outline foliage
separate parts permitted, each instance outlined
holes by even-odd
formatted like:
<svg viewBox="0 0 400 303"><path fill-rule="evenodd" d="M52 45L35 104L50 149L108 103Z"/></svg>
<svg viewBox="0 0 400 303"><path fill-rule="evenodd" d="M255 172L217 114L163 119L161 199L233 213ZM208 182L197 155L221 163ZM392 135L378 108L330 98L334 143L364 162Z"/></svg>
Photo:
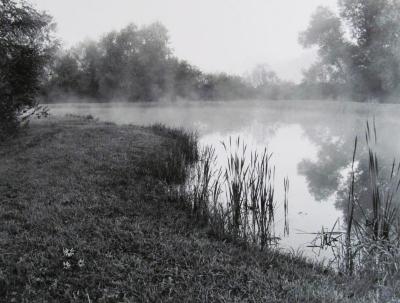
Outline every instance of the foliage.
<svg viewBox="0 0 400 303"><path fill-rule="evenodd" d="M305 81L327 84L333 90L337 92L347 91L353 97L359 100L375 99L384 100L396 92L400 78L400 59L398 50L400 39L400 2L396 0L339 0L339 6L340 16L337 15L327 8L319 7L312 17L308 29L300 35L300 41L305 47L318 46L320 60L305 75Z"/></svg>
<svg viewBox="0 0 400 303"><path fill-rule="evenodd" d="M165 151L162 155L156 154L149 158L150 162L143 163L143 168L149 172L155 177L172 186L184 183L187 177L188 173L187 167L189 166L198 160L198 138L196 133L187 131L183 129L178 129L166 127L165 125L160 124L156 124L150 127L155 133L168 139L163 146Z"/></svg>
<svg viewBox="0 0 400 303"><path fill-rule="evenodd" d="M279 79L276 73L264 65L258 65L244 77L222 73L213 74L203 72L186 61L174 57L170 47L167 29L160 22L138 28L133 23L118 31L111 32L105 35L98 41L86 41L69 50L60 51L57 56L51 69L51 76L44 86L43 95L50 102L77 97L107 101L111 100L142 101L177 100L181 99L192 100L221 100L260 99L279 100L286 99L323 98L335 97L313 89L307 85L299 85Z"/></svg>
<svg viewBox="0 0 400 303"><path fill-rule="evenodd" d="M37 105L35 98L39 88L45 65L49 60L54 47L52 40L51 33L53 26L50 16L44 13L40 13L25 1L3 0L0 3L0 116L0 137L4 137L5 135L15 133L19 125L37 110Z"/></svg>
<svg viewBox="0 0 400 303"><path fill-rule="evenodd" d="M139 28L132 24L118 32L110 32L98 41L86 41L69 50L60 51L51 69L51 76L44 86L43 95L50 102L77 97L107 101L112 100L140 101L179 100L222 100L255 99L281 100L288 99L321 99L337 97L323 91L317 90L309 85L297 85L291 82L279 79L276 73L264 65L258 65L249 73L243 77L221 73L215 74L205 73L187 62L174 57L170 48L167 31L161 24L157 23Z"/></svg>
<svg viewBox="0 0 400 303"><path fill-rule="evenodd" d="M163 99L176 100L181 98L214 100L219 99L235 99L249 97L249 87L241 78L222 74L205 74L185 61L179 60L173 56L169 44L168 30L160 23L154 23L140 28L135 25L131 24L119 31L110 32L98 41L87 41L67 51L60 52L57 57L52 67L52 75L45 86L44 92L49 100L72 96L91 98L99 98L105 100L154 101Z"/></svg>
<svg viewBox="0 0 400 303"><path fill-rule="evenodd" d="M345 270L350 274L356 273L361 274L368 273L377 283L385 283L385 280L390 280L395 277L397 278L397 270L393 270L400 264L400 253L399 240L400 238L398 204L397 202L400 183L400 165L393 161L389 174L386 178L382 176L382 168L376 151L377 139L376 127L374 122L372 129L367 121L366 130L366 139L368 150L368 172L369 182L367 199L371 206L366 208L355 190L356 177L355 174L355 159L357 148L357 137L355 141L350 182L350 188L348 198L348 205L346 225L346 236L344 264ZM359 215L354 215L358 211Z"/></svg>
<svg viewBox="0 0 400 303"><path fill-rule="evenodd" d="M238 138L234 141L229 139L229 143L223 144L227 157L227 165L222 167L218 165L214 147L206 146L202 152L199 160L193 168L187 186L188 197L191 202L193 217L209 227L211 233L219 238L227 238L234 241L259 246L262 250L271 247L279 242L279 238L275 236L275 217L277 205L275 195L275 170L270 161L271 155L265 150L261 153L254 151L249 154L245 143ZM284 179L285 198L283 202L284 208L285 234L289 233L288 216L288 202L287 197L289 186L288 180Z"/></svg>
<svg viewBox="0 0 400 303"><path fill-rule="evenodd" d="M381 150L378 154L378 141L376 127L367 122L365 134L366 142L366 150L359 147L358 136L354 141L352 157L348 176L338 194L344 207L344 226L340 226L337 221L329 231L321 229L312 245L321 249L331 249L334 256L332 262L338 271L350 277L359 279L363 281L364 287L382 289L386 290L386 295L393 295L393 290L398 287L399 276L398 269L400 265L400 230L399 209L400 165L394 160L389 166L383 160ZM380 301L385 301L382 297Z"/></svg>
<svg viewBox="0 0 400 303"><path fill-rule="evenodd" d="M249 93L250 96L262 99L262 98L272 100L291 99L298 98L299 87L291 82L281 80L275 72L266 64L257 64L245 77L246 81L248 82L252 89Z"/></svg>

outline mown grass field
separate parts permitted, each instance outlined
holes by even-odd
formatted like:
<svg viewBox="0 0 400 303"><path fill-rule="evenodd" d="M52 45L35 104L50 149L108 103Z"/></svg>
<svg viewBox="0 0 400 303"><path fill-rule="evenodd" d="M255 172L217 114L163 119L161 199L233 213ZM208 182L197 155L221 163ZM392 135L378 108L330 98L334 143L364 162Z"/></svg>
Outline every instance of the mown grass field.
<svg viewBox="0 0 400 303"><path fill-rule="evenodd" d="M34 123L23 133L0 147L0 302L358 302L373 301L376 296L361 282L347 280L317 266L310 265L300 258L275 252L244 248L209 238L206 231L196 227L184 206L169 194L169 186L159 178L159 171L168 155L169 146L175 139L169 132L161 129L113 125L82 118L71 117L63 119L52 119Z"/></svg>

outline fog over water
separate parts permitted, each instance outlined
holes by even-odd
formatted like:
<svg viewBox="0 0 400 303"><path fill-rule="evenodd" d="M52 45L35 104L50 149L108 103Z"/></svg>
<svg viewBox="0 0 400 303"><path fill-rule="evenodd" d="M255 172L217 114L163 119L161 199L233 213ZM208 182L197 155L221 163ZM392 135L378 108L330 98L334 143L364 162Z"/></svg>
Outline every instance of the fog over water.
<svg viewBox="0 0 400 303"><path fill-rule="evenodd" d="M355 136L360 137L359 166L361 175L366 175L364 150L365 144L363 140L366 120L376 119L382 168L389 167L393 158L400 158L400 142L393 139L400 125L397 118L400 113L400 105L363 104L348 102L287 101L273 102L232 101L228 102L178 103L101 103L59 104L49 105L52 115L63 115L67 114L92 115L103 121L109 121L121 124L150 125L156 123L163 123L169 126L186 128L199 131L201 145L213 145L216 149L220 164L225 165L226 157L221 141L239 137L245 141L249 148L261 151L266 147L273 153L272 161L276 168L276 191L278 204L277 235L283 237L283 204L283 178L288 176L290 181L289 204L290 236L282 240L282 246L286 248L303 249L308 256L315 257L318 252L306 247L315 236L308 234L320 231L322 227L331 228L339 218L342 222L345 209L348 185L347 176L352 156ZM322 251L319 258L329 255L329 251ZM357 184L361 190L366 184Z"/></svg>

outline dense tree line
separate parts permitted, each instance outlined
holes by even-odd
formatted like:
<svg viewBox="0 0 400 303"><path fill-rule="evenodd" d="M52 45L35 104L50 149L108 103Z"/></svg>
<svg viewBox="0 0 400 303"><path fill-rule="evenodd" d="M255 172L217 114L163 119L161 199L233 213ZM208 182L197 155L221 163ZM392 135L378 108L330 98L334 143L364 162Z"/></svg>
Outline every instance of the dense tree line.
<svg viewBox="0 0 400 303"><path fill-rule="evenodd" d="M131 24L119 31L114 31L107 34L98 41L87 41L67 51L60 52L52 64L50 76L44 88L44 94L50 99L73 96L107 100L152 101L163 99L174 100L181 98L190 99L231 99L246 98L250 91L250 87L242 78L223 74L206 74L188 63L174 57L170 48L167 29L159 23L155 23L139 28L135 25Z"/></svg>
<svg viewBox="0 0 400 303"><path fill-rule="evenodd" d="M311 91L308 84L296 85L290 82L279 79L277 75L265 65L258 65L246 76L241 77L222 73L218 74L204 73L196 67L183 60L176 58L170 49L167 29L161 23L154 23L140 28L135 25L131 24L119 31L110 32L97 41L86 41L68 50L60 50L51 67L51 73L44 86L42 92L47 102L60 101L74 97L108 101L113 100L141 101L174 100L182 99L191 100L224 100L247 99L270 99L274 100L285 99L324 98L323 94L318 90Z"/></svg>
<svg viewBox="0 0 400 303"><path fill-rule="evenodd" d="M65 97L83 97L101 100L155 101L160 99L173 100L182 99L201 100L268 99L272 100L289 99L349 99L362 101L373 100L385 101L398 95L400 76L400 5L398 0L339 0L339 16L327 8L319 7L311 19L309 28L300 35L300 42L306 47L316 46L319 51L319 60L305 71L302 82L297 84L279 79L267 66L259 65L245 77L234 76L225 74L207 74L185 61L180 60L174 56L169 46L168 30L161 24L156 23L141 27L131 24L119 31L110 32L97 41L87 41L69 50L61 50L53 62L50 75L43 88L43 95L50 101L60 101Z"/></svg>

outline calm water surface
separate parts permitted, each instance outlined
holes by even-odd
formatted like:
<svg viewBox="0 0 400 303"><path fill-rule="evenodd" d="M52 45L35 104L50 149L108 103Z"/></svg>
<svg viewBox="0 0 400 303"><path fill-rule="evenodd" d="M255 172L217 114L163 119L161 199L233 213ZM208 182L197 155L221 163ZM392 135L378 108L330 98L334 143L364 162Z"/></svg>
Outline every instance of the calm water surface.
<svg viewBox="0 0 400 303"><path fill-rule="evenodd" d="M331 252L307 247L315 236L310 234L333 226L338 219L342 221L346 211L347 177L352 155L355 135L360 137L360 149L358 157L359 189L361 196L366 184L360 184L366 180L367 168L363 146L365 146L364 133L366 120L375 118L378 132L379 152L382 158L382 169L391 165L394 157L400 159L400 105L379 105L344 102L275 101L275 102L237 101L231 102L172 103L150 104L139 103L135 104L117 103L100 104L90 103L48 105L53 115L77 114L84 115L90 114L101 120L124 124L150 125L156 123L163 123L169 126L187 128L197 130L203 145L212 145L216 148L219 163L223 166L227 160L221 141L227 141L230 137L243 139L251 149L263 150L266 146L273 153L272 161L276 168L276 185L278 212L276 232L278 236L283 236L283 219L279 214L283 213L283 178L288 175L290 181L289 206L290 236L283 239L281 244L284 249L302 249L307 256L320 259L329 256Z"/></svg>

